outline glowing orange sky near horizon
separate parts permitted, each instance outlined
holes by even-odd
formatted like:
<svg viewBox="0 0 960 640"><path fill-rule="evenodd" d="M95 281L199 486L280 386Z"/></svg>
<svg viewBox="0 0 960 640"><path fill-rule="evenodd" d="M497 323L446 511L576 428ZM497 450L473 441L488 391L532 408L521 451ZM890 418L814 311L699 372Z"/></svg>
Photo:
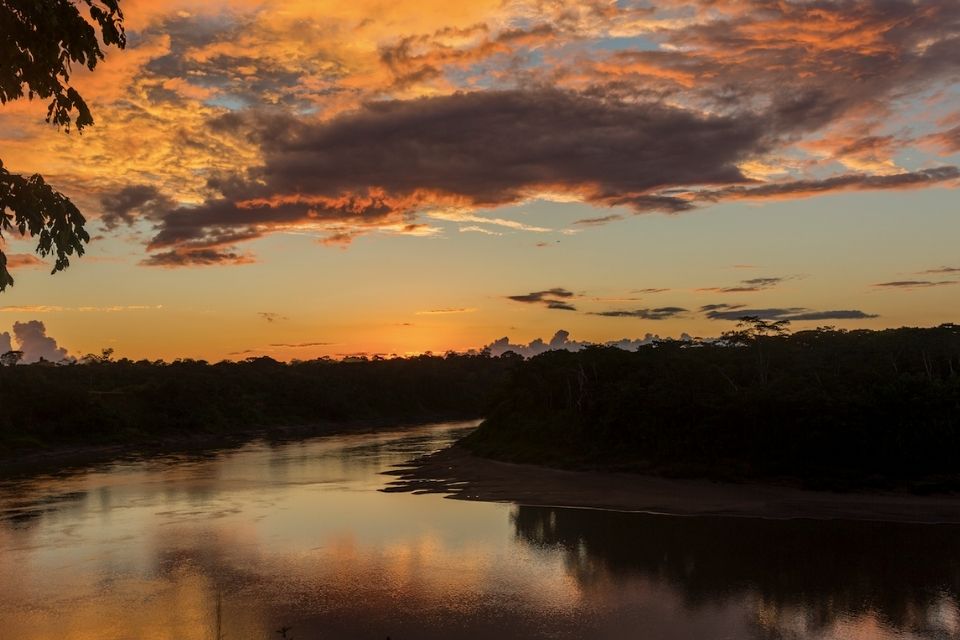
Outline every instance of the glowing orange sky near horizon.
<svg viewBox="0 0 960 640"><path fill-rule="evenodd" d="M26 239L6 239L17 286L0 295L0 335L17 322L36 319L73 355L113 347L121 357L221 359L263 355L284 359L363 353L399 354L479 348L504 335L521 344L565 328L574 340L602 342L657 335L718 336L738 312L757 311L804 326L879 327L940 324L960 317L957 197L960 8L945 1L837 3L764 2L490 1L312 2L123 0L128 49L111 51L94 73L76 72L75 83L93 109L96 125L80 135L60 133L43 123L44 104L23 100L0 107L0 157L12 172L40 172L88 213L93 243L68 271L50 278Z"/></svg>

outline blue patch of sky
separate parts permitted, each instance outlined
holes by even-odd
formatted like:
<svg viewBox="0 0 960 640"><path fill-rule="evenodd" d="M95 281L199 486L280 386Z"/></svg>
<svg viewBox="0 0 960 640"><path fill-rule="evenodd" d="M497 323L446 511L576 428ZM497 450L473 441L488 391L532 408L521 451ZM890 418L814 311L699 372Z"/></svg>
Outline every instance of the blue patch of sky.
<svg viewBox="0 0 960 640"><path fill-rule="evenodd" d="M592 42L589 48L594 50L617 51L655 51L660 49L659 44L655 41L647 37L641 36L629 36L627 37L608 37L596 40Z"/></svg>
<svg viewBox="0 0 960 640"><path fill-rule="evenodd" d="M444 76L446 80L455 86L477 89L487 89L504 88L505 84L510 85L515 77L512 73L505 76L506 80L490 73L492 68L501 69L501 65L492 65L487 62L481 62L462 68L452 66L444 68ZM520 68L533 69L543 65L543 54L538 51L526 51L522 55L510 61Z"/></svg>
<svg viewBox="0 0 960 640"><path fill-rule="evenodd" d="M246 101L239 97L227 94L221 94L212 97L204 101L205 105L216 107L229 109L234 111L246 108L248 105Z"/></svg>

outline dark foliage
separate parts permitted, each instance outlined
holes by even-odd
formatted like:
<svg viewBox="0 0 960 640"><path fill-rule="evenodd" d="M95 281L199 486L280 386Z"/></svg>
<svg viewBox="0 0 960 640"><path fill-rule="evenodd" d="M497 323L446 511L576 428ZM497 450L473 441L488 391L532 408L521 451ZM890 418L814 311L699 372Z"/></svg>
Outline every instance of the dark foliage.
<svg viewBox="0 0 960 640"><path fill-rule="evenodd" d="M960 326L876 331L818 329L786 335L782 326L761 326L753 319L717 343L662 341L633 352L595 346L577 353L550 351L518 366L491 416L465 443L476 452L496 458L571 467L596 467L730 479L779 476L805 479L808 484L834 488L853 486L893 486L909 481L917 490L936 490L951 487L960 473L960 331Z"/></svg>
<svg viewBox="0 0 960 640"><path fill-rule="evenodd" d="M90 108L70 82L74 66L92 71L104 57L101 45L124 48L126 43L119 0L0 0L0 96L0 104L26 97L47 100L47 121L68 131L72 123L79 130L94 123ZM83 215L67 197L52 188L38 174L27 177L10 173L0 160L0 234L14 230L22 236L28 234L38 239L37 252L41 255L56 254L53 272L67 268L70 255L83 255L83 244L89 241ZM6 256L0 250L0 292L14 282L8 271Z"/></svg>
<svg viewBox="0 0 960 640"><path fill-rule="evenodd" d="M209 364L203 361L152 362L110 361L107 353L102 357L87 357L83 364L56 366L41 364L0 367L0 449L137 442L180 438L200 434L229 434L260 427L363 422L378 423L479 417L486 414L493 389L500 387L512 360L469 355L425 356L405 359L340 362L323 360L286 364L267 358Z"/></svg>

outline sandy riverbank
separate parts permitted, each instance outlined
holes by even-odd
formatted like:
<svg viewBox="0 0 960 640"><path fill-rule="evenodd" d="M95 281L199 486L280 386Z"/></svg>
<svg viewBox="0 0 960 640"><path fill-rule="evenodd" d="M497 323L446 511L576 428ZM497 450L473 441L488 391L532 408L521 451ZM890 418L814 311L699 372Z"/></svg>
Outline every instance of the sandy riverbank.
<svg viewBox="0 0 960 640"><path fill-rule="evenodd" d="M444 493L456 499L517 503L527 505L592 508L688 516L729 516L783 519L802 518L934 523L960 523L960 494L921 496L905 493L838 493L813 491L783 486L746 483L729 484L697 480L684 480L620 473L566 471L536 466L506 463L477 457L460 447L455 446L412 462L389 473L398 477L383 490L393 491Z"/></svg>

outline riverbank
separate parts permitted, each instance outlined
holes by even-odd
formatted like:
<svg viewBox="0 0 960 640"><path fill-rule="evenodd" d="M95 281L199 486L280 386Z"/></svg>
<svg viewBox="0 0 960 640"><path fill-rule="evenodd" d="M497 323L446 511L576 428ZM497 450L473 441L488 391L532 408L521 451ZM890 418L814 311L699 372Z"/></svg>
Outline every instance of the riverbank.
<svg viewBox="0 0 960 640"><path fill-rule="evenodd" d="M485 415L512 362L488 357L451 355L362 361L315 361L284 363L265 358L211 364L202 361L146 362L97 360L64 366L34 364L0 367L0 461L18 460L22 457L87 455L90 451L112 453L133 448L201 447L264 433L304 434L323 433L349 425L388 425L464 419Z"/></svg>
<svg viewBox="0 0 960 640"><path fill-rule="evenodd" d="M279 443L325 436L368 433L389 430L398 430L426 424L450 422L479 422L479 419L454 415L426 415L416 420L357 420L345 422L321 422L309 424L248 427L228 432L199 432L191 434L173 434L162 438L154 436L128 442L99 445L67 445L28 450L0 451L0 477L6 477L51 472L59 472L100 463L162 455L192 454L199 455L236 448L257 440Z"/></svg>
<svg viewBox="0 0 960 640"><path fill-rule="evenodd" d="M413 461L388 473L397 477L383 490L390 492L443 493L454 499L514 503L522 505L583 508L682 516L719 516L782 519L829 519L898 522L960 524L960 494L920 496L903 492L861 492L839 493L806 490L796 487L754 483L724 483L597 471L568 471L532 465L502 462L475 456L460 445L455 446Z"/></svg>
<svg viewBox="0 0 960 640"><path fill-rule="evenodd" d="M805 330L792 334L769 334L767 325L756 319L718 341L661 341L630 352L614 348L589 348L577 352L551 351L520 363L511 373L482 425L462 443L472 453L505 462L542 465L572 470L593 469L670 477L705 478L719 482L780 484L784 478L795 479L806 489L838 491L909 491L922 495L960 490L960 364L960 325L924 329L905 328L876 331Z"/></svg>

